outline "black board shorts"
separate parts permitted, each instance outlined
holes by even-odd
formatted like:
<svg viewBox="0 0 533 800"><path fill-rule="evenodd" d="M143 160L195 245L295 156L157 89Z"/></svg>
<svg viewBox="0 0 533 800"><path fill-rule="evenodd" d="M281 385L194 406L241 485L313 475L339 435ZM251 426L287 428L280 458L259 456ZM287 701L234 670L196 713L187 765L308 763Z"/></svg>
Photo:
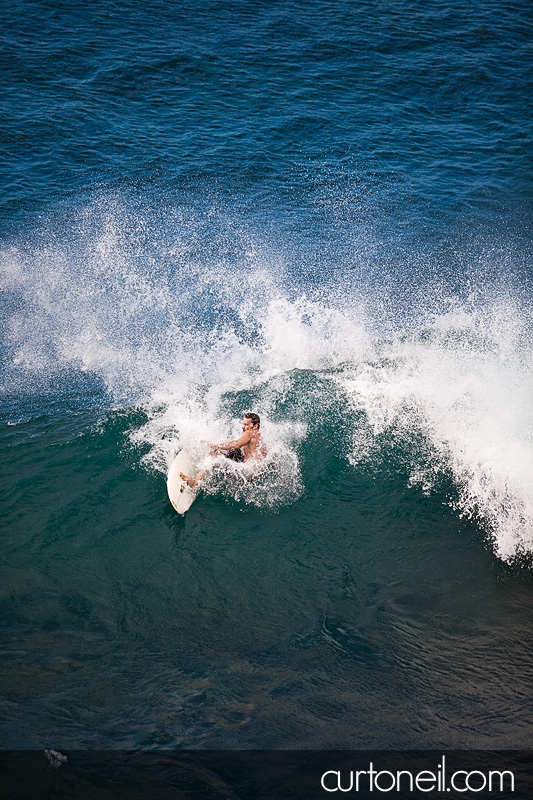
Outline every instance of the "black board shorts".
<svg viewBox="0 0 533 800"><path fill-rule="evenodd" d="M225 457L233 461L238 462L244 462L244 454L242 450L238 448L235 449L232 449L224 452Z"/></svg>

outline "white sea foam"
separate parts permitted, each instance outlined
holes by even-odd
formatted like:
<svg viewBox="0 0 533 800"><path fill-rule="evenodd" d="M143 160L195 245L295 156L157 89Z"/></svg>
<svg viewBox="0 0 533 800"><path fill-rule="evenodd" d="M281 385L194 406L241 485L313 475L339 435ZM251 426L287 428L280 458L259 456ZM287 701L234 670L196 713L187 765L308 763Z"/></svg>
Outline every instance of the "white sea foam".
<svg viewBox="0 0 533 800"><path fill-rule="evenodd" d="M292 280L278 251L229 219L199 219L179 212L165 222L165 233L144 221L135 226L123 210L105 204L100 214L80 214L70 236L42 236L40 245L13 247L3 253L2 287L8 302L6 345L8 357L6 388L30 388L41 380L60 380L65 368L95 373L117 404L143 406L148 421L131 432L131 441L145 449L144 464L165 472L180 446L198 450L200 439L219 441L237 435L242 412L259 411L264 418L263 432L275 470L249 485L218 479L216 469L205 491L228 493L241 501L267 506L294 500L303 490L299 453L309 425L321 426L325 436L331 407L339 399L356 412L351 446L342 454L354 465L374 457L384 439L391 436L409 446L415 432L428 443L424 451L413 447L410 466L411 482L430 492L443 471L454 476L457 513L482 521L503 560L533 549L533 446L531 310L527 302L519 302L516 292L485 293L461 300L418 290L420 305L410 309L409 331L405 326L405 307L396 313L384 293L359 291L322 282L320 291Z"/></svg>
<svg viewBox="0 0 533 800"><path fill-rule="evenodd" d="M533 363L531 346L521 310L507 301L495 300L492 306L467 312L458 310L435 318L433 324L417 335L399 336L379 348L379 357L354 366L338 378L353 406L364 411L373 434L370 441L366 431L355 433L351 463L366 458L380 436L387 431L408 442L415 430L422 432L432 449L424 461L411 461L411 481L430 491L442 470L451 470L458 490L458 499L453 503L461 515L481 519L493 538L496 551L504 560L533 549Z"/></svg>

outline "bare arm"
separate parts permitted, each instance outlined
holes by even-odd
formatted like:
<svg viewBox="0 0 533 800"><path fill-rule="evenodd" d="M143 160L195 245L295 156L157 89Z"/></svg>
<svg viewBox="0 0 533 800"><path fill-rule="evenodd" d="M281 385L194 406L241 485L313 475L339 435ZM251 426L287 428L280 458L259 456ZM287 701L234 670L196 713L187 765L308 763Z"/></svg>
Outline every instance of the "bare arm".
<svg viewBox="0 0 533 800"><path fill-rule="evenodd" d="M212 447L216 450L228 450L237 449L242 447L249 442L252 436L252 431L248 431L242 434L238 439L223 443L222 444L210 445Z"/></svg>

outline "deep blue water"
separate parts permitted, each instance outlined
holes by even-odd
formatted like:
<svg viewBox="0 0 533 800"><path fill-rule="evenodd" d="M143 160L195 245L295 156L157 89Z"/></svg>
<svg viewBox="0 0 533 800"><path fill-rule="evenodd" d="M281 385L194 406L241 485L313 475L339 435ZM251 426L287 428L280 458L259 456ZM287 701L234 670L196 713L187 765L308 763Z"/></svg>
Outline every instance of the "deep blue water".
<svg viewBox="0 0 533 800"><path fill-rule="evenodd" d="M532 13L527 2L183 2L5 2L0 5L3 88L0 109L1 400L0 555L2 747L138 748L521 748L531 742L530 649L533 533L532 76ZM185 517L177 517L166 497L165 476L174 454L184 445L199 454L201 438L220 441L236 434L243 412L258 411L274 468L261 480L244 486L215 473Z"/></svg>

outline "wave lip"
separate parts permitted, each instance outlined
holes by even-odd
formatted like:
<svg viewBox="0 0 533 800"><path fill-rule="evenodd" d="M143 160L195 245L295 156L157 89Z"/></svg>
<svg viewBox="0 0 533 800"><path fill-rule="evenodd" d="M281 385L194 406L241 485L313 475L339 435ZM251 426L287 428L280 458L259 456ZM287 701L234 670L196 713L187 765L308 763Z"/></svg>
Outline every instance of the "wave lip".
<svg viewBox="0 0 533 800"><path fill-rule="evenodd" d="M401 336L381 347L377 359L357 366L353 373L339 379L353 407L364 413L371 432L356 431L350 460L355 464L370 454L380 437L387 433L408 444L421 434L429 447L422 456L418 446L413 448L410 469L410 482L430 492L444 472L452 475L458 496L450 502L460 515L481 522L493 542L497 555L505 561L533 551L533 411L531 405L533 381L527 326L517 307L497 303L474 312L459 310L436 317L430 327L409 336Z"/></svg>

